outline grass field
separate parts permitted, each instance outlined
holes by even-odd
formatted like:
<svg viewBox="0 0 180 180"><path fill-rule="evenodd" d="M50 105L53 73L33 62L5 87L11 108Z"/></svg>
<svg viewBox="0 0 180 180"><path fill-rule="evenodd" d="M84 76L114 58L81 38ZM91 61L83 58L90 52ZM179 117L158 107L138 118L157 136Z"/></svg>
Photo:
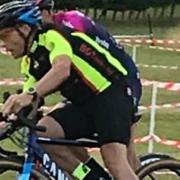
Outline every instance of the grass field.
<svg viewBox="0 0 180 180"><path fill-rule="evenodd" d="M180 125L179 121L180 117L180 108L172 108L170 109L165 109L157 110L156 119L156 126L155 131L157 135L163 138L167 139L180 140L180 131L179 133ZM149 49L148 47L139 47L137 50L137 63L144 64L151 64L172 66L176 66L180 67L180 53L162 51ZM145 23L141 22L137 23L138 22L118 22L114 24L109 19L102 23L106 25L113 34L144 34L148 33L148 28ZM169 81L180 82L179 69L175 70L165 69L140 68L141 76L144 79L162 81ZM7 78L16 78L20 77L19 70L19 60L16 61L4 55L0 55L0 79ZM172 38L172 37L177 39L179 35L177 32L179 31L179 26L177 22L170 22L167 20L163 20L163 22L159 21L159 26L158 21L154 23L154 33L156 37ZM157 104L173 103L180 102L180 96L179 92L172 92L158 89L158 93ZM137 132L137 137L144 136L148 134L149 121L150 115L150 111L145 111L139 124ZM168 147L163 145L155 144L154 152L162 152L170 154L177 158L180 158L180 150L173 147ZM151 105L151 93L152 87L143 87L143 96L141 102L142 105ZM4 87L0 86L0 103L2 100L2 94L6 89L14 93L18 86L10 87ZM147 144L137 144L137 150L138 154L146 153L148 148ZM59 99L56 94L52 97L48 98L47 104L52 104L56 103ZM6 141L7 142L1 142L4 146L13 149L12 144ZM124 47L131 53L132 49L128 47ZM11 180L10 178L6 180Z"/></svg>

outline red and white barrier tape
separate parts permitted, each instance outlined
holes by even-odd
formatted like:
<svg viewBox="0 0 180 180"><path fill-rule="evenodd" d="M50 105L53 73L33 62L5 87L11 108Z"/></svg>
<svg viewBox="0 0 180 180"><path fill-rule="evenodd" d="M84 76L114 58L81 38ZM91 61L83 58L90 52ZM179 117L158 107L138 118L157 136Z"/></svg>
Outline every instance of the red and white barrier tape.
<svg viewBox="0 0 180 180"><path fill-rule="evenodd" d="M180 91L180 83L166 82L161 82L151 81L143 79L140 81L142 81L142 85L145 86L151 86L156 82L157 87L160 88L161 88L172 91ZM23 83L24 82L20 79L18 80L10 79L5 79L1 81L0 82L1 87L3 85L11 86L12 85L22 85ZM169 104L157 105L156 106L157 109L168 108L178 108L180 107L180 103L171 103L173 104ZM151 106L139 106L139 110L147 110L151 109ZM45 111L47 111L51 108L49 107L43 107Z"/></svg>
<svg viewBox="0 0 180 180"><path fill-rule="evenodd" d="M151 37L151 35L149 34L143 34L145 35L139 34L135 34L137 35L114 35L112 36L116 39L133 39L131 38L138 39L142 39L142 38L146 39L150 39Z"/></svg>
<svg viewBox="0 0 180 180"><path fill-rule="evenodd" d="M175 70L179 69L179 66L171 66L159 65L155 65L141 64L135 64L139 67L148 68L154 68L167 69Z"/></svg>
<svg viewBox="0 0 180 180"><path fill-rule="evenodd" d="M169 82L165 82L151 81L143 79L141 79L142 85L145 86L150 86L154 84L155 82L158 88L162 88L170 91L180 91L180 83Z"/></svg>
<svg viewBox="0 0 180 180"><path fill-rule="evenodd" d="M135 138L134 141L136 143L145 143L149 141L149 140L153 140L157 143L169 146L173 146L180 149L180 141L175 140L171 140L163 139L158 136L154 134L152 135L150 135L139 138Z"/></svg>
<svg viewBox="0 0 180 180"><path fill-rule="evenodd" d="M156 39L140 38L125 38L117 37L116 35L115 39L116 37L117 42L123 43L138 44L150 45L159 46L169 46L173 45L180 46L180 40L176 40L162 39Z"/></svg>
<svg viewBox="0 0 180 180"><path fill-rule="evenodd" d="M134 143L145 143L149 141L149 140L153 140L157 143L169 146L172 146L180 149L180 141L175 140L171 140L163 139L158 136L154 134L152 135L150 135L139 138L135 138L134 141Z"/></svg>
<svg viewBox="0 0 180 180"><path fill-rule="evenodd" d="M142 79L141 78L142 85L145 86L150 86L154 84L155 82L158 88L163 88L170 91L180 91L180 83L168 82L163 82L153 81ZM6 86L21 85L23 84L23 80L19 79L15 80L16 79L5 79L0 81L0 86Z"/></svg>
<svg viewBox="0 0 180 180"><path fill-rule="evenodd" d="M23 80L18 79L20 80L16 79L18 80L12 79L5 79L0 81L0 86L8 86L21 85L23 84Z"/></svg>
<svg viewBox="0 0 180 180"><path fill-rule="evenodd" d="M169 108L167 109L172 108L180 108L180 103L169 103L167 104L158 105L154 106L157 108L155 109L160 109ZM141 111L143 111L151 109L152 106L150 105L148 106L140 106L137 108Z"/></svg>
<svg viewBox="0 0 180 180"><path fill-rule="evenodd" d="M148 48L152 49L163 50L164 51L177 52L179 53L180 51L180 49L178 48L167 47L157 46L148 46ZM120 43L126 46L130 46L130 47L134 46L133 44L125 43ZM142 46L142 44L140 45L141 44L137 45L136 46Z"/></svg>
<svg viewBox="0 0 180 180"><path fill-rule="evenodd" d="M168 104L156 105L156 109L169 108L179 108L180 107L180 103L171 103L173 104ZM43 106L42 109L43 111L47 112L53 109L55 109L55 107L53 106L49 107L47 106ZM142 111L151 109L151 105L147 106L139 106L138 109ZM60 102L59 107L63 107L63 104L61 103Z"/></svg>
<svg viewBox="0 0 180 180"><path fill-rule="evenodd" d="M175 140L171 140L163 139L156 135L150 135L146 136L137 138L134 139L134 143L140 144L141 143L145 143L151 140L154 140L156 143L168 146L174 147L180 149L180 141ZM90 152L94 152L99 151L99 148L88 148L89 153Z"/></svg>
<svg viewBox="0 0 180 180"><path fill-rule="evenodd" d="M180 107L180 103L171 103L173 104L168 104L156 105L156 109L171 108L179 108ZM63 107L63 104L61 103L58 105L56 105L56 107L52 106L48 107L49 106L43 106L41 109L46 112L47 112L56 108L57 106L59 107ZM137 108L142 111L143 111L151 109L151 105L147 106L144 106L142 105Z"/></svg>
<svg viewBox="0 0 180 180"><path fill-rule="evenodd" d="M180 108L180 103L169 103L167 104L157 105L155 106L157 110L158 109L163 109L168 108L166 109L173 108ZM45 113L53 110L54 108L55 110L55 106L42 106L41 108ZM137 108L141 111L143 111L150 110L152 106L151 105L143 106L145 105L141 105ZM58 107L62 107L64 105L60 103L60 106ZM2 103L0 103L0 106L2 106Z"/></svg>
<svg viewBox="0 0 180 180"><path fill-rule="evenodd" d="M116 36L118 35L114 36L114 37L118 43L127 44L131 44L129 45L135 44L146 45L150 45L150 48L162 50L173 51L180 52L180 49L176 48L173 46L180 47L180 40L158 39L149 39L147 35L141 37L144 37L142 38L138 38L138 36L132 36L132 38L128 36ZM1 53L10 55L11 53L7 51L5 46L2 43L0 46L0 51ZM172 45L173 47L171 47ZM124 38L125 37L127 38ZM151 46L152 45L154 46ZM163 46L165 47L162 47Z"/></svg>
<svg viewBox="0 0 180 180"><path fill-rule="evenodd" d="M154 49L162 50L166 51L175 52L180 52L180 49L176 48L167 47L155 46L149 46L149 48Z"/></svg>

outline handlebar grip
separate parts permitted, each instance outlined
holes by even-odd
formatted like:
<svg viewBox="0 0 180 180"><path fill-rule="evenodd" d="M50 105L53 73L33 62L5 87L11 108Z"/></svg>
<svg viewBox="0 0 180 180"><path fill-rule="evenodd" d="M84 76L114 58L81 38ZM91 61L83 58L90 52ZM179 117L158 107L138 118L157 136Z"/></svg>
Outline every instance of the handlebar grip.
<svg viewBox="0 0 180 180"><path fill-rule="evenodd" d="M0 123L2 121L6 121L6 118L2 116L4 115L0 112Z"/></svg>
<svg viewBox="0 0 180 180"><path fill-rule="evenodd" d="M18 114L19 120L20 120L22 124L34 130L44 132L46 131L46 127L42 126L36 126L34 121L32 117L32 120L31 118L29 119L27 118L29 113L32 109L32 106L26 106L28 107L24 107L23 110L22 108Z"/></svg>
<svg viewBox="0 0 180 180"><path fill-rule="evenodd" d="M11 96L11 93L7 91L6 90L3 94L3 103L5 103L7 99Z"/></svg>

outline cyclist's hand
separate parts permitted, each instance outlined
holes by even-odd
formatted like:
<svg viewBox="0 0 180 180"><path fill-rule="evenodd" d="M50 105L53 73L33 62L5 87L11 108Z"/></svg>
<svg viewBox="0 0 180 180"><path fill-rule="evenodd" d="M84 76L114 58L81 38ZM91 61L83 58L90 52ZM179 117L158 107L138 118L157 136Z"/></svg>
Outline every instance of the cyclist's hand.
<svg viewBox="0 0 180 180"><path fill-rule="evenodd" d="M31 95L29 95L25 93L23 93L19 94L11 95L7 100L2 107L2 111L3 115L8 115L12 113L16 113L22 109L22 108L31 104L32 102L33 96Z"/></svg>
<svg viewBox="0 0 180 180"><path fill-rule="evenodd" d="M0 140L1 138L7 131L11 125L12 124L4 121L1 121L0 124Z"/></svg>
<svg viewBox="0 0 180 180"><path fill-rule="evenodd" d="M6 127L6 122L4 121L0 121L0 133L2 130L3 129Z"/></svg>
<svg viewBox="0 0 180 180"><path fill-rule="evenodd" d="M1 121L0 124L0 136L2 136L4 134L5 130L4 130L6 127L6 122L5 121Z"/></svg>

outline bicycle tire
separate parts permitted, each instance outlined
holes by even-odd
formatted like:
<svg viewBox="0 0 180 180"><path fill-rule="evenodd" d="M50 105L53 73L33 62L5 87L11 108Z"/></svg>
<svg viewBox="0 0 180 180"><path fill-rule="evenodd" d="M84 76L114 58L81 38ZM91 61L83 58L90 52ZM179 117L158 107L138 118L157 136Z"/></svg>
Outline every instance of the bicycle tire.
<svg viewBox="0 0 180 180"><path fill-rule="evenodd" d="M9 171L22 172L23 166L23 164L18 162L18 159L14 160L4 159L0 159L0 174L5 173L3 172ZM40 171L33 169L32 168L31 174L32 178L36 180L49 180L49 178L45 175L40 172Z"/></svg>
<svg viewBox="0 0 180 180"><path fill-rule="evenodd" d="M144 177L148 176L154 171L156 171L164 169L169 169L167 170L172 171L176 173L176 175L180 177L180 162L179 160L171 159L164 159L166 160L161 160L153 162L144 166L139 169L136 173L138 176L140 180L143 180Z"/></svg>
<svg viewBox="0 0 180 180"><path fill-rule="evenodd" d="M145 166L145 165L153 162L156 161L168 159L176 159L171 156L166 154L158 153L149 153L147 154L146 154L139 156L139 159L141 163L141 166Z"/></svg>

